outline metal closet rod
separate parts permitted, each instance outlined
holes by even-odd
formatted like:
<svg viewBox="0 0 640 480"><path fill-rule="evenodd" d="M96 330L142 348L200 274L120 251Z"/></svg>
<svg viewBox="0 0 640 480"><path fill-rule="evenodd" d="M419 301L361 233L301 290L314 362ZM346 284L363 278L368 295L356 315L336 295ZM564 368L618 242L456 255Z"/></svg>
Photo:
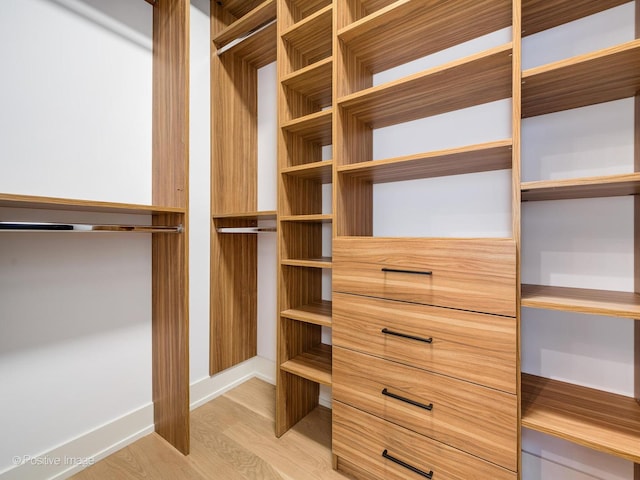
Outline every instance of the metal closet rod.
<svg viewBox="0 0 640 480"><path fill-rule="evenodd" d="M219 227L215 229L219 233L229 233L244 234L248 233L253 234L273 232L277 231L277 227Z"/></svg>
<svg viewBox="0 0 640 480"><path fill-rule="evenodd" d="M45 232L124 232L147 233L183 233L184 229L182 225L172 226L140 225L115 225L93 224L52 223L43 222L0 222L0 231L25 232L32 232L36 231Z"/></svg>

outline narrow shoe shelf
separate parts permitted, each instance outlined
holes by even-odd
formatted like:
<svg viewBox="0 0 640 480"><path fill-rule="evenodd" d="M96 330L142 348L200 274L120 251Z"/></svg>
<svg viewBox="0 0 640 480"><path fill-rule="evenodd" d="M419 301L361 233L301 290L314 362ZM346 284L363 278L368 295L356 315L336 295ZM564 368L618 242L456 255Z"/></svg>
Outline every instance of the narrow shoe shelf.
<svg viewBox="0 0 640 480"><path fill-rule="evenodd" d="M331 327L332 323L332 301L324 300L319 301L299 306L295 308L291 308L281 312L281 316L290 319L327 327Z"/></svg>
<svg viewBox="0 0 640 480"><path fill-rule="evenodd" d="M635 195L640 194L640 173L631 173L629 174L622 174L571 179L525 182L521 183L522 201L537 201L605 197Z"/></svg>
<svg viewBox="0 0 640 480"><path fill-rule="evenodd" d="M284 371L324 385L331 386L331 372L332 368L331 355L332 349L330 345L320 344L315 347L281 364L280 368Z"/></svg>

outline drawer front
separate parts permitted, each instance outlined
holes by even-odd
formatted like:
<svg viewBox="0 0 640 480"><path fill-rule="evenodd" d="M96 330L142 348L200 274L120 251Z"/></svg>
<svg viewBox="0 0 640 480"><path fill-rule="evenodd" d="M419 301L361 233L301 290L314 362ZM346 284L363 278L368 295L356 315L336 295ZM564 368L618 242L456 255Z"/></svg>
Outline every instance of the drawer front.
<svg viewBox="0 0 640 480"><path fill-rule="evenodd" d="M459 380L406 366L338 347L333 348L333 399L342 402L474 455L515 471L517 467L517 407L516 396Z"/></svg>
<svg viewBox="0 0 640 480"><path fill-rule="evenodd" d="M495 316L344 294L333 293L332 340L334 345L359 351L434 372L459 378L516 394L516 320L508 317ZM418 339L431 340L430 344Z"/></svg>
<svg viewBox="0 0 640 480"><path fill-rule="evenodd" d="M516 257L515 242L507 239L460 239L336 238L333 245L333 291L351 293L445 307L510 316L516 316Z"/></svg>
<svg viewBox="0 0 640 480"><path fill-rule="evenodd" d="M433 479L480 480L515 480L517 477L515 473L418 434L336 401L333 405L333 426L332 433L333 453L369 472L372 478L384 480L401 480L426 478L410 469L414 468L426 474L432 472Z"/></svg>

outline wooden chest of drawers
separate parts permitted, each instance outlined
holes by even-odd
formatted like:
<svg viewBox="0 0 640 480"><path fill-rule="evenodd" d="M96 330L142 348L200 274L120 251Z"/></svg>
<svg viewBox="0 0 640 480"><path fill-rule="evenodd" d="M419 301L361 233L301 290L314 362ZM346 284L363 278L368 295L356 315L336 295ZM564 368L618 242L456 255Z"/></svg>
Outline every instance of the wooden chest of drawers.
<svg viewBox="0 0 640 480"><path fill-rule="evenodd" d="M511 240L337 238L334 243L333 302L333 449L340 469L364 478L412 479L438 471L437 478L471 479L475 478L516 479L518 466L517 330L515 314L516 308L515 245Z"/></svg>

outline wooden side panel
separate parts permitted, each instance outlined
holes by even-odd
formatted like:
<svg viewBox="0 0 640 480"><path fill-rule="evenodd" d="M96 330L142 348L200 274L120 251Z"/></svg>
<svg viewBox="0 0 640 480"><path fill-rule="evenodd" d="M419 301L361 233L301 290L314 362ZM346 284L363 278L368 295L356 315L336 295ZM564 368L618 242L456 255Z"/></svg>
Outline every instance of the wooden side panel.
<svg viewBox="0 0 640 480"><path fill-rule="evenodd" d="M152 235L152 309L153 313L152 334L154 424L157 432L180 451L185 454L189 454L189 358L188 347L189 343L188 326L188 236L185 229L185 233L176 235L156 234ZM153 216L153 222L158 225L177 224L187 225L187 217L181 214L164 214Z"/></svg>
<svg viewBox="0 0 640 480"><path fill-rule="evenodd" d="M189 93L189 11L190 5L188 0L157 0L153 9L153 121L152 145L153 157L152 204L186 208L188 204L188 191Z"/></svg>

